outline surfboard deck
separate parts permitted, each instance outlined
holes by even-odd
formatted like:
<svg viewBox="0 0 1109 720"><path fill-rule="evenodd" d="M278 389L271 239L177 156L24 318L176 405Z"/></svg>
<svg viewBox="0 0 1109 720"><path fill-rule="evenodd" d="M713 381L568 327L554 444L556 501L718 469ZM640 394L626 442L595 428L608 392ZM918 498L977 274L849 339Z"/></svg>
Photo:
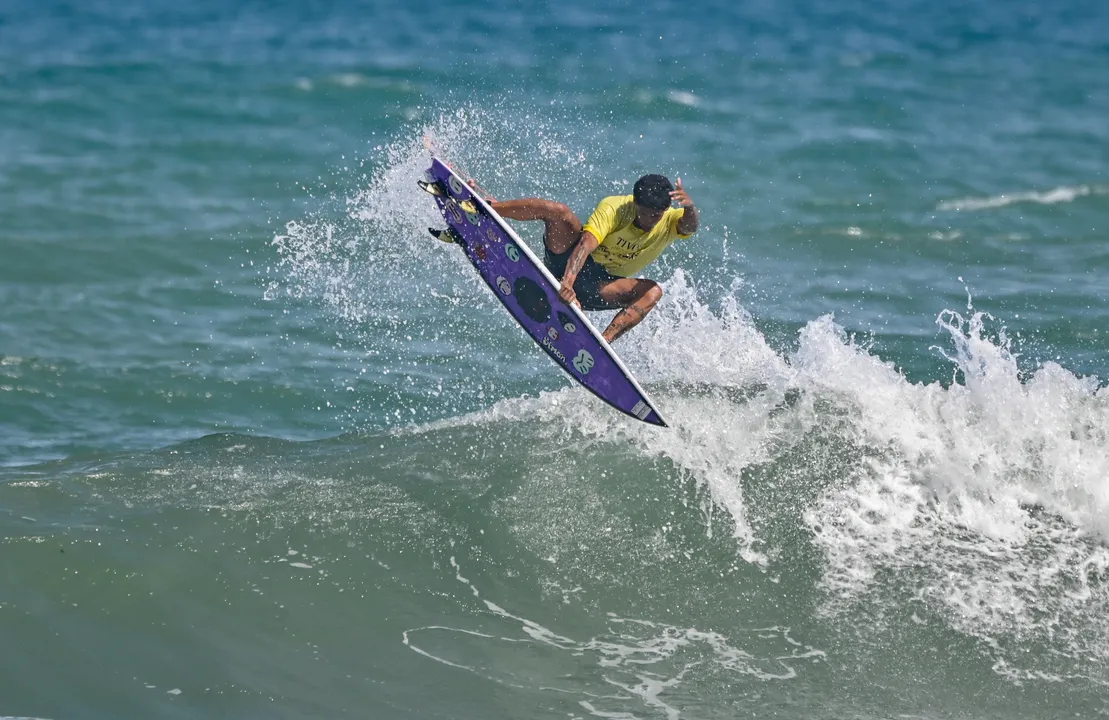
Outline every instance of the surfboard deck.
<svg viewBox="0 0 1109 720"><path fill-rule="evenodd" d="M449 227L446 231L429 230L438 238L459 244L469 261L508 312L542 350L574 380L619 411L650 424L666 427L666 422L656 406L610 346L578 307L563 302L558 296L559 282L512 229L465 180L436 156L420 185L431 194Z"/></svg>

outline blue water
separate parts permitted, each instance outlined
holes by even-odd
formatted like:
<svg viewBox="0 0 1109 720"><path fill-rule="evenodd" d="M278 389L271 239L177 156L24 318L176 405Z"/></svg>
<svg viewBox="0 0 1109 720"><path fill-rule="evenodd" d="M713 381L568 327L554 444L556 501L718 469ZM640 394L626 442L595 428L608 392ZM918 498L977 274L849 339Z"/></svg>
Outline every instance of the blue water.
<svg viewBox="0 0 1109 720"><path fill-rule="evenodd" d="M921 718L1099 718L1109 713L1109 389L1109 249L1109 7L1101 3L617 3L296 3L8 2L0 15L0 717ZM680 176L701 210L702 230L648 269L666 290L659 308L615 346L674 426L660 431L619 416L569 381L513 324L457 251L426 236L438 213L414 184L428 164L425 136L498 198L541 196L563 201L581 216L647 171ZM538 250L542 228L520 222L518 232Z"/></svg>

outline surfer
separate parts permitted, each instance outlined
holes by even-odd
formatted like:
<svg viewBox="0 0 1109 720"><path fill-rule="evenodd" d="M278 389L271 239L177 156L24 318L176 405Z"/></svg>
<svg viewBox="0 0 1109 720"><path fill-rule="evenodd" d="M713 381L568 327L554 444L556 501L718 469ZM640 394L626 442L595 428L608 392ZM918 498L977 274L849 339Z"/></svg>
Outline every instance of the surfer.
<svg viewBox="0 0 1109 720"><path fill-rule="evenodd" d="M570 208L562 203L536 198L528 198L490 203L502 217L521 221L542 220L545 224L545 265L561 282L559 297L565 302L578 304L585 310L621 309L603 333L605 340L611 343L640 322L662 297L662 290L656 281L635 276L652 262L675 240L691 236L699 227L698 211L678 177L676 186L663 175L647 174L635 183L632 194L606 197L600 201L584 226Z"/></svg>

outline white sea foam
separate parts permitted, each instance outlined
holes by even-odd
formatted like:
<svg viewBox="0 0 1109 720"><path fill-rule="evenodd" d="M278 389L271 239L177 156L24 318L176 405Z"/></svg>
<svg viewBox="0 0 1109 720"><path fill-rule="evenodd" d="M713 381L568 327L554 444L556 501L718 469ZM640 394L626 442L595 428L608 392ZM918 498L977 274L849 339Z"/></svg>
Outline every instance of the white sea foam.
<svg viewBox="0 0 1109 720"><path fill-rule="evenodd" d="M360 325L375 315L389 315L435 296L451 296L466 288L477 303L487 299L475 274L459 271L466 263L461 253L445 251L447 247L429 237L427 227L443 227L443 218L416 183L431 163L427 143L452 166L498 192L511 187L514 193L565 198L552 187L553 178L576 175L587 162L587 152L570 146L537 115L522 126L508 127L494 111L465 108L438 115L404 136L374 147L370 155L336 172L335 195L316 201L317 209L302 218L288 221L272 242L279 259L269 273L266 299L293 298L321 303L351 325Z"/></svg>
<svg viewBox="0 0 1109 720"><path fill-rule="evenodd" d="M265 298L272 300L289 297L314 301L331 309L338 317L354 325L367 321L375 309L389 311L398 304L431 292L428 280L429 271L445 267L449 261L441 244L432 240L425 229L442 225L441 217L416 184L430 162L420 137L411 137L374 150L383 160L361 189L348 186L357 181L357 175L342 180L352 192L350 199L336 196L320 201L326 208L290 222L271 241L279 257L270 275Z"/></svg>
<svg viewBox="0 0 1109 720"><path fill-rule="evenodd" d="M728 636L714 631L676 626L640 618L623 618L609 612L603 633L583 640L521 616L488 599L463 573L455 557L449 559L456 580L465 586L490 620L482 624L488 632L437 625L406 629L401 636L404 644L415 653L453 668L468 671L505 686L521 688L540 682L545 690L566 695L594 717L639 717L628 712L628 708L654 710L674 719L682 717L683 685L713 674L729 679L746 676L762 681L787 681L826 659L824 651L795 640L787 627L744 628ZM532 677L526 672L538 656L543 658L543 675ZM551 672L561 665L563 672Z"/></svg>
<svg viewBox="0 0 1109 720"><path fill-rule="evenodd" d="M700 107L702 103L701 99L696 95L688 91L674 90L670 90L667 94L667 98L670 102L688 107Z"/></svg>
<svg viewBox="0 0 1109 720"><path fill-rule="evenodd" d="M352 72L347 73L338 73L314 79L306 77L299 77L294 81L294 85L299 91L310 92L321 86L330 85L348 89L361 88L368 88L405 93L413 93L417 91L417 87L407 80L384 76L368 75Z"/></svg>
<svg viewBox="0 0 1109 720"><path fill-rule="evenodd" d="M817 318L801 330L794 353L774 351L734 300L713 311L702 304L679 272L667 283L667 300L618 348L663 406L674 427L663 431L618 417L582 391L573 388L539 397L503 401L484 413L451 421L462 423L534 422L625 448L630 441L644 456L667 458L730 515L739 554L775 572L773 538L761 536L759 517L776 510L749 506L744 486L751 474L768 465L786 465L790 476L824 487L813 497L804 497L803 522L826 564L820 584L826 595L823 612L832 616L863 605L891 609L913 601L925 614L983 642L1001 675L1017 678L1028 672L1069 675L1058 667L1022 667L1020 654L1009 657L1007 639L1043 642L1081 664L1109 662L1109 548L1109 451L1109 390L1052 362L1023 374L1003 330L987 331L991 318L975 311L942 313L936 321L946 339L935 351L951 361L953 383L916 383L847 335L830 317ZM837 465L796 452L814 437L843 458ZM894 587L880 578L899 577Z"/></svg>
<svg viewBox="0 0 1109 720"><path fill-rule="evenodd" d="M861 460L804 512L805 520L828 565L821 583L830 596L825 610L833 614L880 596L883 608L914 600L957 629L998 648L997 639L1016 636L1051 643L1078 657L1101 662L1109 658L1104 610L1109 600L1104 584L1109 558L1104 542L1109 536L1109 493L1104 480L1109 472L1109 396L1094 378L1080 378L1051 362L1022 377L1004 334L988 337L983 314L944 312L937 321L951 342L947 353L958 378L951 386L913 384L870 353L848 341L827 318L811 324L802 332L801 346L792 361L799 386L841 412L834 437L858 451ZM915 587L910 595L897 599L877 578L893 576ZM997 649L998 662L1011 662Z"/></svg>
<svg viewBox="0 0 1109 720"><path fill-rule="evenodd" d="M940 202L937 209L942 211L973 211L1000 208L1019 203L1031 203L1047 205L1072 202L1081 197L1109 194L1109 188L1094 186L1081 185L1077 186L1063 186L1042 192L1033 191L1009 193L986 197L971 197Z"/></svg>

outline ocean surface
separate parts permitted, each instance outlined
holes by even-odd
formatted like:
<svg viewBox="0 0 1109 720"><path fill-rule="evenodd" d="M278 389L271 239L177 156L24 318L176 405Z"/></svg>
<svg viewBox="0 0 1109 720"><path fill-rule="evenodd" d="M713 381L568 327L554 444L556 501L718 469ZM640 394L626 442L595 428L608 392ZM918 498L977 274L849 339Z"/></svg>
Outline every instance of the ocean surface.
<svg viewBox="0 0 1109 720"><path fill-rule="evenodd" d="M0 717L89 720L170 718L611 719L1056 719L1109 717L1109 3L1092 0L751 2L305 2L238 0L0 0ZM430 162L424 137L498 198L538 196L566 202L581 216L649 171L680 177L702 212L702 229L648 269L666 290L658 309L614 346L674 426L658 430L618 414L575 385L521 333L456 249L426 235L441 219L415 182ZM519 233L538 251L542 228L518 222Z"/></svg>

